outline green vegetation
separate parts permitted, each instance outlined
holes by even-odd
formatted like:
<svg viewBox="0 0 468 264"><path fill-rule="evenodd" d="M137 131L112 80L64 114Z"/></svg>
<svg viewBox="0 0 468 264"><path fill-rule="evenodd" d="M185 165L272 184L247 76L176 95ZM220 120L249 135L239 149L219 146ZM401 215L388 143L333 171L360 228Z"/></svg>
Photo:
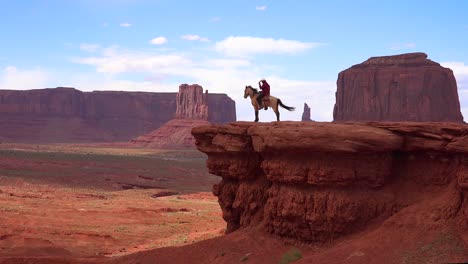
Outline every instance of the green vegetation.
<svg viewBox="0 0 468 264"><path fill-rule="evenodd" d="M407 264L426 263L440 263L448 260L449 257L464 254L466 250L463 243L459 237L450 232L441 232L434 240L427 244L425 244L414 250L410 250L404 251L402 255L403 259L403 263Z"/></svg>
<svg viewBox="0 0 468 264"><path fill-rule="evenodd" d="M296 248L292 248L284 254L283 255L281 258L279 263L282 264L286 264L291 263L298 260L302 258L302 254L300 250Z"/></svg>

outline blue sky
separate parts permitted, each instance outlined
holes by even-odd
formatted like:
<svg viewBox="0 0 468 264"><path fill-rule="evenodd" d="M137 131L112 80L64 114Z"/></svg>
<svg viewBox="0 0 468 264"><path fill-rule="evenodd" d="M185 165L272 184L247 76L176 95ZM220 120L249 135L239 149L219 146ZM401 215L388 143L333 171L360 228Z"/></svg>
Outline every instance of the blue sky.
<svg viewBox="0 0 468 264"><path fill-rule="evenodd" d="M304 0L274 1L238 0L234 1L120 0L17 0L3 2L0 14L4 22L0 26L3 38L0 44L0 89L34 89L47 87L68 86L84 91L109 90L176 92L180 83L198 83L213 93L226 93L236 101L238 120L253 120L253 111L248 101L242 98L244 85L256 85L260 78L267 78L272 86L272 94L282 99L285 104L298 107L295 113L282 112L283 119L300 120L304 101L311 107L312 119L331 122L338 72L372 57L413 52L426 52L431 59L453 70L457 79L463 115L468 115L468 1L318 1ZM260 116L261 121L275 120L273 112L261 111Z"/></svg>

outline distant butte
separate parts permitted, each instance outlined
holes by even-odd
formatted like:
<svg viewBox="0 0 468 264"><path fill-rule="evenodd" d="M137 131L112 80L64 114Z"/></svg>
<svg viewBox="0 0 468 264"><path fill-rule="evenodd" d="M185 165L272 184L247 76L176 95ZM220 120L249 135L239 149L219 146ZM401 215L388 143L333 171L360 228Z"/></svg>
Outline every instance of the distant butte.
<svg viewBox="0 0 468 264"><path fill-rule="evenodd" d="M132 144L149 147L195 147L195 140L191 133L191 129L197 126L210 125L210 115L218 115L218 118L225 116L229 116L230 113L225 111L230 109L230 102L221 100L214 105L209 103L209 99L210 95L207 91L203 94L203 87L197 84L190 85L186 84L179 85L179 91L176 97L176 113L175 118L166 123L159 128L147 134L143 135L131 140ZM217 111L210 111L212 106L217 106Z"/></svg>
<svg viewBox="0 0 468 264"><path fill-rule="evenodd" d="M431 60L427 59L427 53L410 53L392 56L372 57L364 62L353 66L339 73L337 82L336 103L334 109L334 121L407 121L430 122L463 122L463 117L461 113L456 81L452 71Z"/></svg>

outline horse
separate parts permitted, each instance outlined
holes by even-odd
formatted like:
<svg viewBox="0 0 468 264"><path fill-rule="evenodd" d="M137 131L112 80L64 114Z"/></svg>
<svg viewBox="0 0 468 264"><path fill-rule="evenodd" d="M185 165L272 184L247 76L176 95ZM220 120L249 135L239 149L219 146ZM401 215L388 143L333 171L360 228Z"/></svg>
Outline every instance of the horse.
<svg viewBox="0 0 468 264"><path fill-rule="evenodd" d="M244 98L250 97L252 105L253 105L255 112L255 122L259 122L259 117L258 117L260 106L258 105L257 98L259 94L258 90L249 85L245 87L244 94ZM296 107L291 107L284 105L280 99L270 95L269 100L265 100L264 102L268 103L269 101L269 105L267 104L266 107L271 107L275 113L277 118L277 121L280 121L280 115L278 106L280 106L285 109L289 111L294 111ZM263 101L263 97L262 100Z"/></svg>

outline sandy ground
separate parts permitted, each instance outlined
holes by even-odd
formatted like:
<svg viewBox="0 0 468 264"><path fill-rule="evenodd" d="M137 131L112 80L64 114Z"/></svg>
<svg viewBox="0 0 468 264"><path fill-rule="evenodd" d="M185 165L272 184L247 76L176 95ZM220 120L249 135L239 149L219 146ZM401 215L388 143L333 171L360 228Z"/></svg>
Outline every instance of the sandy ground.
<svg viewBox="0 0 468 264"><path fill-rule="evenodd" d="M206 172L203 156L191 150L180 150L176 151L75 145L9 145L1 144L0 149L0 257L23 256L69 256L78 257L101 256L120 256L136 252L169 246L184 245L223 234L225 226L217 200L209 191L212 185L217 179Z"/></svg>

